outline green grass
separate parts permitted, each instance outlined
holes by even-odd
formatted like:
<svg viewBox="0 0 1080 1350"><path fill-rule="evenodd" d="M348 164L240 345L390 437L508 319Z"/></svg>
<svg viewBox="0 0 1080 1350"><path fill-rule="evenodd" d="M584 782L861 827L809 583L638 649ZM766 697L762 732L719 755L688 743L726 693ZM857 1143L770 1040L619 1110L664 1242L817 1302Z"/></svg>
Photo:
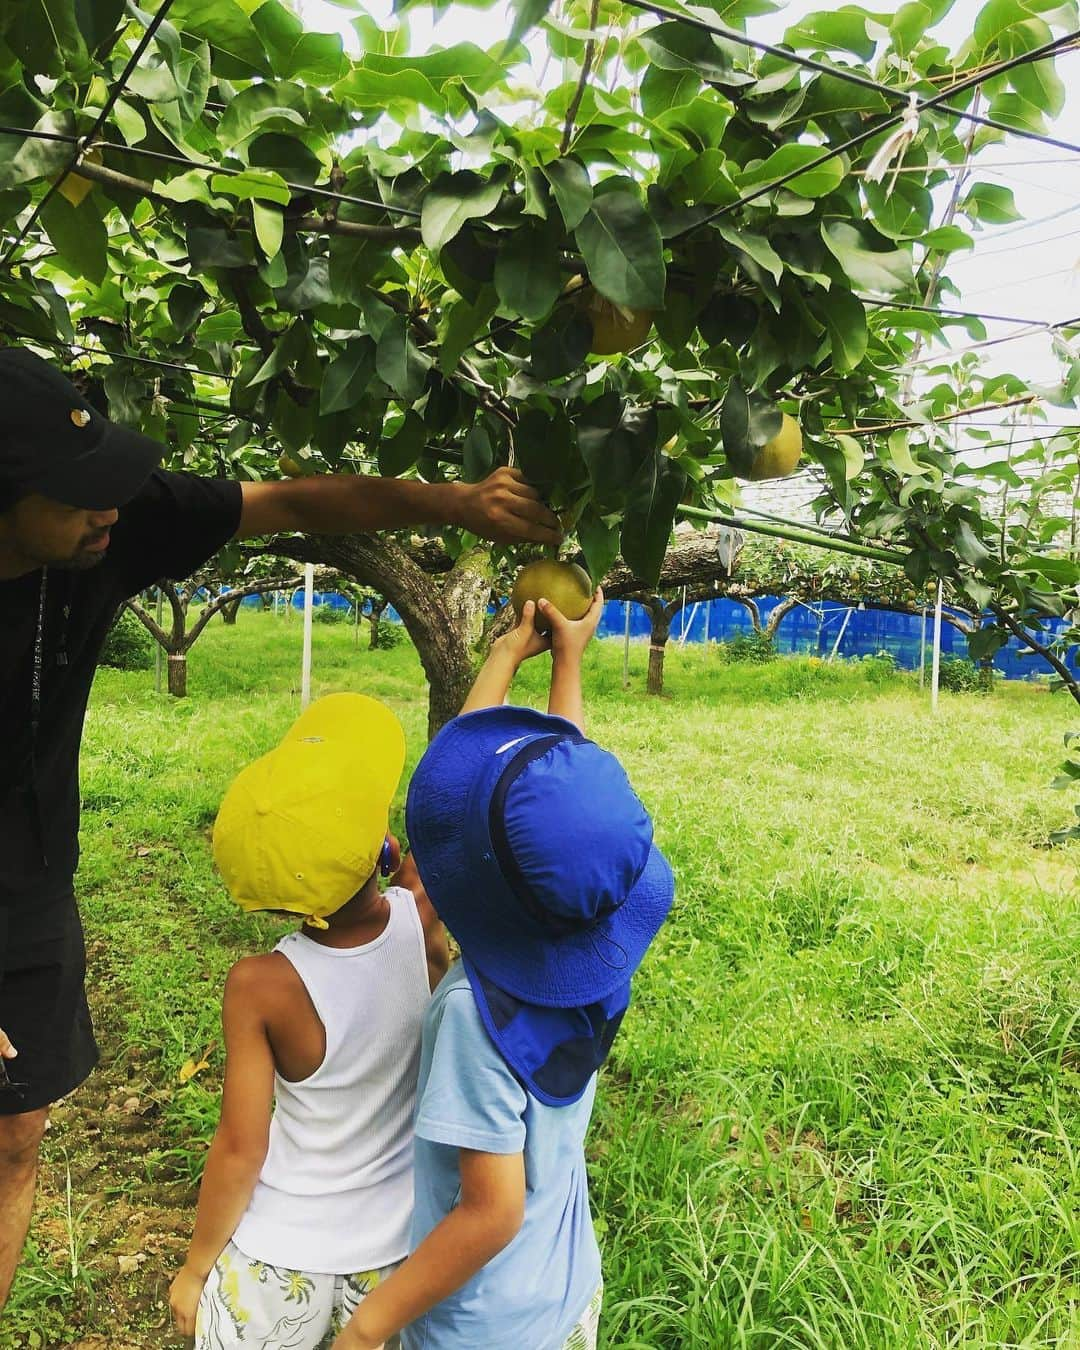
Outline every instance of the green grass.
<svg viewBox="0 0 1080 1350"><path fill-rule="evenodd" d="M591 1177L607 1285L602 1342L613 1350L743 1347L1080 1347L1080 902L1073 850L1046 850L1045 839L1071 815L1067 796L1047 790L1073 709L1032 686L1004 686L991 696L945 695L937 718L909 677L800 660L731 667L699 649L670 653L666 698L644 696L645 646L632 649L632 689L621 690L621 645L596 644L587 660L589 731L621 756L652 814L679 881L675 908L636 982L635 1001L603 1079L591 1140ZM222 1053L195 1082L178 1085L180 1065L218 1041L218 997L225 972L240 953L271 943L282 926L234 913L212 870L206 836L225 785L240 766L272 745L297 711L300 623L244 611L236 630L213 624L193 654L186 702L154 697L152 673L100 672L85 740L82 895L92 949L94 998L116 1082L137 1075L155 1104L153 1144L105 1179L106 1194L137 1206L144 1186L197 1176L216 1111ZM315 693L353 687L387 699L404 720L413 764L423 745L425 689L414 651L357 651L347 626L315 628ZM520 681L525 701L543 697L539 662ZM26 1280L17 1289L20 1308L33 1307L34 1290Z"/></svg>

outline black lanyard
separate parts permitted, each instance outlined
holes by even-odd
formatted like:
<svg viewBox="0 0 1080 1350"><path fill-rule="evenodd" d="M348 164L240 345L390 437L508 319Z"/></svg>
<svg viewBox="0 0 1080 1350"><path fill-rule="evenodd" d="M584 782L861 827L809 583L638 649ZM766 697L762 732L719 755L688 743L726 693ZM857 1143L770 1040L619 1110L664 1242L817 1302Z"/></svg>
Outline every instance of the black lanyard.
<svg viewBox="0 0 1080 1350"><path fill-rule="evenodd" d="M36 749L37 738L40 721L42 698L42 680L44 660L44 643L48 582L48 568L43 566L39 595L38 613L33 658L31 693L31 733L32 755Z"/></svg>

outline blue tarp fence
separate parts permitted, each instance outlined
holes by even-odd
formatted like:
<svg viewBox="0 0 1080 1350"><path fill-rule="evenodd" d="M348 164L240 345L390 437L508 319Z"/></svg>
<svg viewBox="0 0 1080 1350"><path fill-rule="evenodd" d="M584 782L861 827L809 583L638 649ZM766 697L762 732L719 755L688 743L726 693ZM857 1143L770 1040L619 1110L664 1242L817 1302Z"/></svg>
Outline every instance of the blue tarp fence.
<svg viewBox="0 0 1080 1350"><path fill-rule="evenodd" d="M778 652L828 656L838 641L837 655L853 659L888 651L904 669L919 669L922 617L869 608L863 609L831 602L798 606L783 619L774 643ZM722 641L752 631L750 616L743 604L721 598L685 607L673 620L670 640L691 642ZM994 659L995 669L1009 679L1043 678L1052 674L1049 665L1034 655L1025 655L1014 638ZM625 601L607 602L599 630L599 636L622 637L625 630ZM945 621L942 626L942 659L967 656L966 637ZM630 638L648 639L651 627L647 611L638 603L630 602ZM349 610L350 602L338 593L315 592L314 603ZM762 596L757 599L763 625L781 597ZM926 664L930 664L933 620L933 607L926 609ZM393 622L401 622L393 607L388 607L383 617ZM303 590L293 593L293 607L302 608ZM260 597L248 597L243 604L260 606ZM1069 665L1077 667L1075 656Z"/></svg>

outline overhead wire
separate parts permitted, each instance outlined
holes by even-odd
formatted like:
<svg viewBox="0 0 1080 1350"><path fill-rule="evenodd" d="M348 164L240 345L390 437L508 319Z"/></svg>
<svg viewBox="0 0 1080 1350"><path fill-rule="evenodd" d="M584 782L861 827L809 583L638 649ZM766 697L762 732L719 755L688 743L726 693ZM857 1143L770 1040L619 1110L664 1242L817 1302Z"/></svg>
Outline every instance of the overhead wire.
<svg viewBox="0 0 1080 1350"><path fill-rule="evenodd" d="M174 0L162 0L160 7L151 20L107 96L105 102L88 135L77 142L77 150L37 204L0 261L0 270L6 267L48 204L80 162L88 143L93 141L105 124L128 81L170 9ZM118 30L113 39L114 49L122 30Z"/></svg>
<svg viewBox="0 0 1080 1350"><path fill-rule="evenodd" d="M838 145L824 150L821 155L728 203L723 204L707 215L669 236L670 242L749 204L878 136L881 132L900 125L909 113L905 110L882 120ZM1075 30L1031 51L998 63L926 100L912 100L910 112L919 115L941 106L949 96L975 88L998 75L1020 66L1033 64L1056 54L1080 40L1080 30Z"/></svg>
<svg viewBox="0 0 1080 1350"><path fill-rule="evenodd" d="M909 100L907 92L858 74L848 68L801 55L787 48L771 44L720 24L712 23L696 15L657 4L654 0L625 0L628 7L651 13L655 16L686 24L717 37L772 55L782 60L876 93L895 103L899 100L906 106ZM1080 154L1080 145L1068 142L951 106L944 99L964 89L957 84L926 103L923 107L936 106L941 111L961 119L1007 133ZM990 68L979 82L1002 72L1001 66ZM1080 36L1079 32L1071 35L1073 41Z"/></svg>
<svg viewBox="0 0 1080 1350"><path fill-rule="evenodd" d="M214 175L234 177L260 173L259 167L242 168L213 163L201 163L182 156L138 146L127 146L115 142L95 141L84 146L84 152L91 149L105 149ZM291 193L313 196L343 204L354 205L379 211L419 219L421 213L417 210L357 196L310 184L291 182L282 178L282 182ZM32 129L0 124L0 135L21 136L29 138L80 144L82 138L60 133L47 133Z"/></svg>

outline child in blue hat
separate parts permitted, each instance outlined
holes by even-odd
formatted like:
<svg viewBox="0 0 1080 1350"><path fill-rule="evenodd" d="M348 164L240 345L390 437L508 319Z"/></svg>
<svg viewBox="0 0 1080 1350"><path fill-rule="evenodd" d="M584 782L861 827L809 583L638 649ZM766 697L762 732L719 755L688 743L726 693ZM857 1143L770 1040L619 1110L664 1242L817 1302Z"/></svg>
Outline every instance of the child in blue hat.
<svg viewBox="0 0 1080 1350"><path fill-rule="evenodd" d="M617 760L584 736L580 659L599 622L603 599L599 590L586 617L572 623L542 599L551 639L537 633L531 603L517 628L495 644L462 712L436 736L413 776L405 817L417 867L429 898L461 946L462 958L439 985L424 1019L415 1129L415 1205L410 1258L363 1301L335 1343L335 1350L371 1350L400 1330L402 1350L588 1350L595 1346L602 1290L600 1259L589 1207L584 1147L597 1078L629 1001L631 977L672 905L674 878L652 840L652 823ZM503 705L520 664L549 647L553 655L549 712Z"/></svg>

